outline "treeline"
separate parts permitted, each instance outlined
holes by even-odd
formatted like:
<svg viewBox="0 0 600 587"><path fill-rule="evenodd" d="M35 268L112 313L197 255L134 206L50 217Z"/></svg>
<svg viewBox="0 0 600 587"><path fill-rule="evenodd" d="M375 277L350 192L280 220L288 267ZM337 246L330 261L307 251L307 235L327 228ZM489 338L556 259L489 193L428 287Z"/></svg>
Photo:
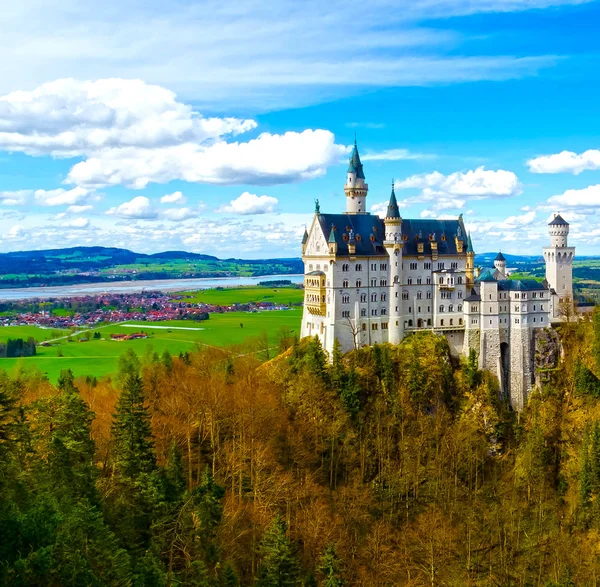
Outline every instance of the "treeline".
<svg viewBox="0 0 600 587"><path fill-rule="evenodd" d="M28 357L36 355L36 345L35 341L31 336L26 340L21 338L15 339L9 339L5 342L0 342L0 358L5 358Z"/></svg>
<svg viewBox="0 0 600 587"><path fill-rule="evenodd" d="M56 387L32 371L0 376L0 585L326 586L579 586L596 585L600 572L600 404L597 383L600 372L600 314L591 321L564 325L561 334L565 357L558 369L545 372L543 388L533 393L525 410L515 415L500 396L496 379L478 370L475 356L456 368L445 339L425 333L409 337L398 347L383 345L342 356L337 348L329 364L317 340L304 340L263 366L243 349L238 353L209 348L175 358L168 353L123 356L114 380L76 380L64 371Z"/></svg>

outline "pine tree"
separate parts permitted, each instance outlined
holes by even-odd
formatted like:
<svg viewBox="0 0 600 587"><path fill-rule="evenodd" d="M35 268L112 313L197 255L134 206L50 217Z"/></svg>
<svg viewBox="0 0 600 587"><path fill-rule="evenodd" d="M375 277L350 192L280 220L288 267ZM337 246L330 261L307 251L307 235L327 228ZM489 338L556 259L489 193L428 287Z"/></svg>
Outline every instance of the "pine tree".
<svg viewBox="0 0 600 587"><path fill-rule="evenodd" d="M342 358L343 358L342 347L337 338L335 338L332 354L332 363L329 369L331 386L338 396L340 396L344 387L346 376Z"/></svg>
<svg viewBox="0 0 600 587"><path fill-rule="evenodd" d="M167 348L165 349L162 354L161 358L161 362L168 374L172 371L174 363L171 355Z"/></svg>
<svg viewBox="0 0 600 587"><path fill-rule="evenodd" d="M156 461L153 449L153 442L150 424L150 416L146 407L142 380L137 373L128 376L125 382L117 404L112 426L112 433L114 444L114 451L113 462L118 474L129 479L135 479L141 474L149 474L156 469Z"/></svg>
<svg viewBox="0 0 600 587"><path fill-rule="evenodd" d="M314 336L308 343L304 360L309 371L324 380L326 376L326 371L327 359L319 339L318 336Z"/></svg>
<svg viewBox="0 0 600 587"><path fill-rule="evenodd" d="M257 583L258 587L293 587L297 585L299 576L299 567L294 547L291 541L286 535L287 526L284 520L277 516L263 538L259 548L259 554L261 558Z"/></svg>
<svg viewBox="0 0 600 587"><path fill-rule="evenodd" d="M164 470L165 478L167 482L167 500L171 502L177 502L181 499L186 489L186 481L181 451L176 443L173 442L170 449L167 462Z"/></svg>
<svg viewBox="0 0 600 587"><path fill-rule="evenodd" d="M321 587L342 587L346 584L343 578L342 563L336 551L334 544L329 544L320 559L318 570L324 578L320 583Z"/></svg>

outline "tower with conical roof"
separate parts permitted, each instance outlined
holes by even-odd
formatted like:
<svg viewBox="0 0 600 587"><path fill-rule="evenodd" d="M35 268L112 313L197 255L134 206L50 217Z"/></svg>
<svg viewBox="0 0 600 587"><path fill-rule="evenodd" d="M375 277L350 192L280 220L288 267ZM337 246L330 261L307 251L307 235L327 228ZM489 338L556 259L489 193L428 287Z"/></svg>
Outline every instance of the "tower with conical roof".
<svg viewBox="0 0 600 587"><path fill-rule="evenodd" d="M475 267L474 260L475 254L473 246L470 231L467 236L466 258L465 267L466 279L468 287L473 287L475 280Z"/></svg>
<svg viewBox="0 0 600 587"><path fill-rule="evenodd" d="M368 190L368 186L365 182L365 176L363 170L363 166L360 160L356 140L355 140L353 150L349 162L347 173L347 180L344 189L347 199L346 213L351 214L366 214L366 199Z"/></svg>
<svg viewBox="0 0 600 587"><path fill-rule="evenodd" d="M398 344L404 337L404 325L401 301L402 283L402 221L394 189L394 184L392 180L392 189L384 223L385 233L384 246L389 258L389 297L390 301L389 314L390 318L389 327L389 343Z"/></svg>
<svg viewBox="0 0 600 587"><path fill-rule="evenodd" d="M494 261L494 265L495 269L504 275L506 275L506 260L504 256L503 256L501 252L499 252Z"/></svg>
<svg viewBox="0 0 600 587"><path fill-rule="evenodd" d="M561 300L568 298L573 300L572 271L572 265L575 253L575 247L568 247L569 223L562 218L560 214L556 213L548 224L548 231L551 239L550 246L543 249L543 253L546 266L546 279L551 288L553 289Z"/></svg>

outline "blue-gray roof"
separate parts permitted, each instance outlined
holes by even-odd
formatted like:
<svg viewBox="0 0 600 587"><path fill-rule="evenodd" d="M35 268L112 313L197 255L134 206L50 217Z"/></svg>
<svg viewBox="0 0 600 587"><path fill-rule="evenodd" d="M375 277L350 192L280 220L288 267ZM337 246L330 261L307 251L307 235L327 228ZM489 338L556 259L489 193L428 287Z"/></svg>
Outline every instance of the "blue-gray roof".
<svg viewBox="0 0 600 587"><path fill-rule="evenodd" d="M495 259L495 261L506 261L505 257L503 256L501 252L499 252Z"/></svg>
<svg viewBox="0 0 600 587"><path fill-rule="evenodd" d="M338 255L348 255L348 243L352 242L356 248L356 255L385 255L383 241L385 237L385 222L376 215L366 214L322 214L317 217L328 243L331 235L332 225L336 227L335 239L338 245ZM403 254L408 256L431 255L431 243L434 239L437 245L438 256L459 254L456 247L455 236L462 220L406 219L402 222L403 246ZM423 243L423 252L418 251L419 242ZM461 232L465 233L464 225ZM354 242L350 239L354 236Z"/></svg>
<svg viewBox="0 0 600 587"><path fill-rule="evenodd" d="M386 218L393 219L399 219L401 218L398 206L393 184L392 185L392 189L386 215Z"/></svg>
<svg viewBox="0 0 600 587"><path fill-rule="evenodd" d="M546 290L547 288L544 284L535 280L498 280L498 287L499 291L533 291Z"/></svg>
<svg viewBox="0 0 600 587"><path fill-rule="evenodd" d="M363 179L364 181L365 177L363 170L363 166L360 160L356 141L355 139L353 150L349 162L348 172L356 173L357 178Z"/></svg>
<svg viewBox="0 0 600 587"><path fill-rule="evenodd" d="M552 225L564 225L568 226L570 224L564 220L560 215L561 214L557 214L548 224L549 226Z"/></svg>
<svg viewBox="0 0 600 587"><path fill-rule="evenodd" d="M496 270L492 268L486 268L482 270L480 274L476 279L477 282L489 282L496 281L496 277L495 276Z"/></svg>

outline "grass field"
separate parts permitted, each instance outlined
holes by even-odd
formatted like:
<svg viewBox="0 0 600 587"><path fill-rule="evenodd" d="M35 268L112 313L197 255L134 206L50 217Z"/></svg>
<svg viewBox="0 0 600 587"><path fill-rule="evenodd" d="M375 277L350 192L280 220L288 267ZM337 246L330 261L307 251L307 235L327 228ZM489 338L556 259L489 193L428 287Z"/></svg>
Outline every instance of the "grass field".
<svg viewBox="0 0 600 587"><path fill-rule="evenodd" d="M49 340L68 334L69 330L53 329L47 329L34 326L0 326L0 341L5 341L10 338L13 339L21 338L25 340L32 336L38 343Z"/></svg>
<svg viewBox="0 0 600 587"><path fill-rule="evenodd" d="M202 303L229 306L235 304L243 304L253 302L271 302L279 304L297 304L303 301L303 297L304 293L302 289L287 287L272 288L254 286L232 288L212 289L188 292L181 292L187 302Z"/></svg>
<svg viewBox="0 0 600 587"><path fill-rule="evenodd" d="M221 314L211 314L209 320L200 322L188 321L168 321L156 323L142 322L127 322L136 328L113 324L93 329L87 342L70 342L65 339L60 340L56 346L38 347L36 356L16 359L8 358L0 359L0 367L10 371L21 364L28 369L35 366L55 383L61 370L70 368L76 377L90 375L98 377L114 373L120 355L130 348L142 356L150 347L160 354L167 349L175 357L181 352L194 350L198 344L222 347L240 345L252 337L256 337L266 332L273 347L276 346L276 334L281 328L300 332L301 309L288 310L255 313L233 312ZM32 337L39 341L47 340L51 332L34 327L5 327L0 329L0 338ZM150 336L146 339L123 341L109 340L112 333L133 333L142 331ZM104 340L91 338L93 331L100 331ZM199 330L184 330L179 328L196 328Z"/></svg>

